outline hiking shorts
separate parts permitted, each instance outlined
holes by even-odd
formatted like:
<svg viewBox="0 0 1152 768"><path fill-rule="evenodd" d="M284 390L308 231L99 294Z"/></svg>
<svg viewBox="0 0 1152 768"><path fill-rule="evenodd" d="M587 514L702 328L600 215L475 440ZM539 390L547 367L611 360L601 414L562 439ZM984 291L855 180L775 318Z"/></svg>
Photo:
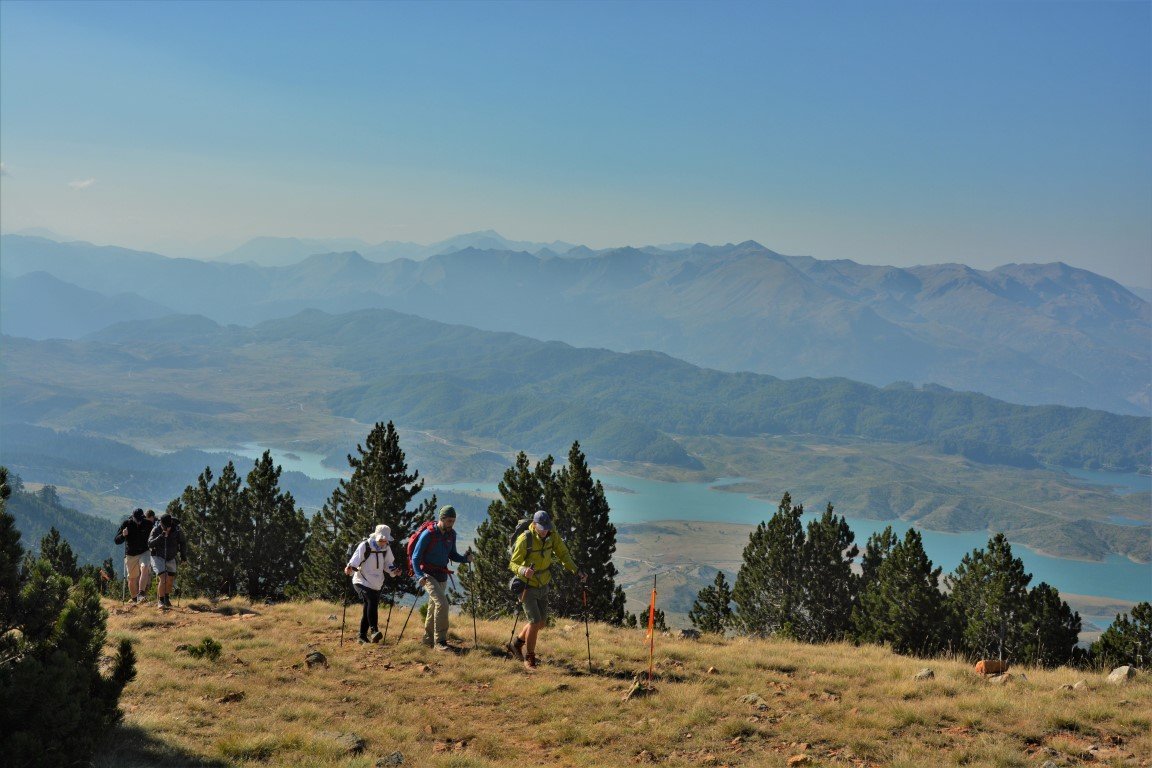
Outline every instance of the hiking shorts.
<svg viewBox="0 0 1152 768"><path fill-rule="evenodd" d="M156 575L169 574L167 575L175 576L177 572L177 561L174 559L166 560L159 556L151 556L152 569Z"/></svg>
<svg viewBox="0 0 1152 768"><path fill-rule="evenodd" d="M139 579L142 568L149 568L150 556L141 555L125 555L124 560L124 568L127 579L131 581Z"/></svg>
<svg viewBox="0 0 1152 768"><path fill-rule="evenodd" d="M547 606L548 586L541 587L530 587L525 590L523 602L526 613L530 622L537 624L542 624L547 622Z"/></svg>

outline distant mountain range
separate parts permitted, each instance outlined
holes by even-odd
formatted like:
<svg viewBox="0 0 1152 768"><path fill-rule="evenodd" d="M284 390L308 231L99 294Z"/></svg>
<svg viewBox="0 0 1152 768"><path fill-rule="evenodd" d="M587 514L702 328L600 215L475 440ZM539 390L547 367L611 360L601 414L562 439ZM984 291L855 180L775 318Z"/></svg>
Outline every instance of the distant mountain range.
<svg viewBox="0 0 1152 768"><path fill-rule="evenodd" d="M116 312L85 312L67 295L79 288L105 296L136 295L110 303L124 308L116 319L128 320L163 307L179 313L200 313L220 323L251 324L313 308L333 313L380 307L476 327L623 351L651 349L718 370L767 373L785 378L841 376L881 386L896 382L933 383L1025 404L1065 404L1133 414L1152 413L1152 305L1109 279L1061 264L1007 265L987 272L950 264L902 269L779 255L754 242L723 246L698 245L676 251L625 248L595 251L575 246L560 257L552 250L464 250L380 263L353 251L312 255L292 265L274 267L168 258L150 253L8 235L0 239L6 283L25 279L19 322L6 313L0 328L15 335L44 336L35 330L52 328L78 335L100 329ZM29 273L43 271L61 282L31 281Z"/></svg>
<svg viewBox="0 0 1152 768"><path fill-rule="evenodd" d="M943 530L1006 530L1043 548L1059 536L1060 552L1093 557L1112 551L1149 561L1147 528L1114 524L1147 516L1147 494L1122 497L1086 486L1044 465L1132 470L1146 466L1152 445L1150 419L1079 408L1022 406L935 386L900 384L882 388L843 379L795 379L703 369L656 352L619 353L452 325L386 310L364 310L335 316L314 310L250 327L220 325L203 316L176 316L118 324L80 341L5 339L0 397L1 457L28 478L99 494L113 485L121 495L130 487L160 502L197 474L204 454L172 453L160 459L142 457L128 445L168 451L253 442L322 453L337 467L373 421L395 420L424 473L435 471L443 480L498 477L516 451L561 456L578 439L590 459L655 476L702 480L719 476L748 478L748 491L773 497L789 488L805 499L828 499L857 516L906 519Z"/></svg>
<svg viewBox="0 0 1152 768"><path fill-rule="evenodd" d="M262 266L290 266L310 256L328 253L354 251L371 261L385 262L401 258L419 260L467 249L524 251L534 253L565 254L578 246L564 242L541 243L508 240L491 229L457 236L429 245L407 242L391 241L375 244L352 238L304 239L298 238L264 237L255 238L220 256L217 260L232 263L250 263Z"/></svg>

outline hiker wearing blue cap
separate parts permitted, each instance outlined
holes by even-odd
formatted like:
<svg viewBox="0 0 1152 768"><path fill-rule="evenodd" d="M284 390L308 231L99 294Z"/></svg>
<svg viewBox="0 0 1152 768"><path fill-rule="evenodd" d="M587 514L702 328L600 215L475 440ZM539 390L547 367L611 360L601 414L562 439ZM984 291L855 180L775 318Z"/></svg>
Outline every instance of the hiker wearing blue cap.
<svg viewBox="0 0 1152 768"><path fill-rule="evenodd" d="M550 568L555 560L572 573L577 573L582 583L587 579L583 572L579 572L564 542L552 530L553 526L551 517L546 510L535 511L531 525L515 540L509 566L512 572L527 585L523 592L522 601L529 620L518 634L514 642L508 643L508 650L532 672L538 664L535 651L538 634L547 623L547 604L548 586L551 580Z"/></svg>

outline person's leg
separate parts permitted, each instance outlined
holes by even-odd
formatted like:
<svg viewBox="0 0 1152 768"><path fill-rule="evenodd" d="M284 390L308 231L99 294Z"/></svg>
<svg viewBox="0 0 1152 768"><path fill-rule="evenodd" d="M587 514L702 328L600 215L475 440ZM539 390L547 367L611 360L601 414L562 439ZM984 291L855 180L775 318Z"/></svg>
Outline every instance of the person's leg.
<svg viewBox="0 0 1152 768"><path fill-rule="evenodd" d="M433 646L435 641L435 614L434 610L435 590L433 586L436 583L434 579L428 578L425 582L424 589L428 597L425 616L425 627L423 643L428 646Z"/></svg>
<svg viewBox="0 0 1152 768"><path fill-rule="evenodd" d="M177 576L175 568L175 561L171 561L166 571L167 585L165 603L170 605L171 597L174 590L174 583Z"/></svg>
<svg viewBox="0 0 1152 768"><path fill-rule="evenodd" d="M138 592L138 585L141 568L141 556L133 556L125 555L124 562L125 572L130 594L131 600L135 602Z"/></svg>
<svg viewBox="0 0 1152 768"><path fill-rule="evenodd" d="M370 637L378 633L378 611L380 595L380 590L366 590L366 608L368 623Z"/></svg>
<svg viewBox="0 0 1152 768"><path fill-rule="evenodd" d="M362 613L359 631L359 638L367 642L369 627L369 609L368 590L360 584L354 584L353 587L356 593L362 602Z"/></svg>
<svg viewBox="0 0 1152 768"><path fill-rule="evenodd" d="M446 645L448 637L448 602L446 594L446 581L442 582L436 579L429 579L428 583L431 588L429 592L429 602L426 621L426 637L431 636L433 642L438 645Z"/></svg>
<svg viewBox="0 0 1152 768"><path fill-rule="evenodd" d="M147 595L148 589L150 585L152 570L149 563L149 558L146 556L141 556L141 565L139 577L139 589L137 594L142 597Z"/></svg>

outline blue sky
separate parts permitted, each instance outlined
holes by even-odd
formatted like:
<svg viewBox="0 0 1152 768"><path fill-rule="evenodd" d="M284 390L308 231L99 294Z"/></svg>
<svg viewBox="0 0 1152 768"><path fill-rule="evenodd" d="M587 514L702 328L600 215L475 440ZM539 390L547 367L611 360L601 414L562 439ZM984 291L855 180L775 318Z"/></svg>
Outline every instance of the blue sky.
<svg viewBox="0 0 1152 768"><path fill-rule="evenodd" d="M6 232L42 226L70 237L182 255L214 256L258 235L428 242L490 227L510 238L607 246L756 240L779 252L897 266L955 261L986 269L1009 262L1065 261L1133 285L1152 288L1152 5L1148 2L757 2L113 3L0 1L0 224Z"/></svg>

